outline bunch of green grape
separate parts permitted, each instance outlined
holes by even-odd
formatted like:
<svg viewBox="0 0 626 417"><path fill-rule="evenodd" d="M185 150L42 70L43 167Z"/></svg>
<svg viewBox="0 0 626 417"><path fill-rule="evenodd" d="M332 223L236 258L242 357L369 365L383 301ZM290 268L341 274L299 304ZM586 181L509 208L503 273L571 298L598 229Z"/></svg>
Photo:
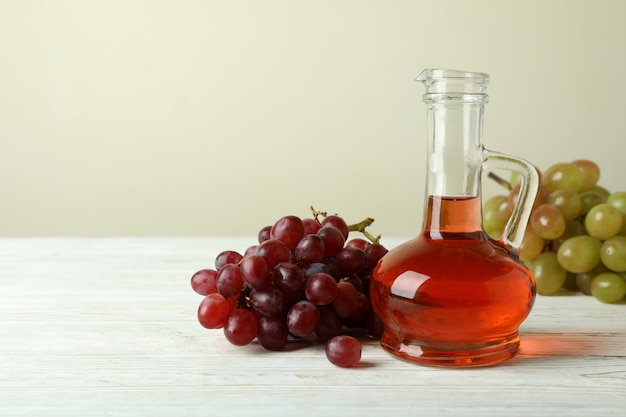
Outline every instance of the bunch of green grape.
<svg viewBox="0 0 626 417"><path fill-rule="evenodd" d="M540 174L540 186L519 252L520 261L528 267L535 277L538 294L549 295L565 290L582 292L606 303L621 302L626 296L626 191L612 192L598 184L600 170L597 164L590 160L580 159L568 163L564 162L556 163ZM513 174L510 183L495 177L510 190L507 195L496 195L485 201L483 209L483 225L487 234L494 239L499 239L510 216L519 192L519 177Z"/></svg>

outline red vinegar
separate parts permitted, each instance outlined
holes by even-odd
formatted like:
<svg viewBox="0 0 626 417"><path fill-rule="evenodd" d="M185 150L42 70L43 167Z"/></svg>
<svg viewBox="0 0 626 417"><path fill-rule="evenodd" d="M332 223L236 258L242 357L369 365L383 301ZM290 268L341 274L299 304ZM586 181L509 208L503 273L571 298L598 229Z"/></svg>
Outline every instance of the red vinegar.
<svg viewBox="0 0 626 417"><path fill-rule="evenodd" d="M381 343L385 349L402 358L431 365L478 366L493 364L510 358L520 350L518 328L531 311L535 297L535 282L530 272L496 242L492 240L483 232L481 222L481 203L479 197L437 197L429 196L424 227L420 236L397 247L385 255L374 271L370 292L371 301L385 328Z"/></svg>

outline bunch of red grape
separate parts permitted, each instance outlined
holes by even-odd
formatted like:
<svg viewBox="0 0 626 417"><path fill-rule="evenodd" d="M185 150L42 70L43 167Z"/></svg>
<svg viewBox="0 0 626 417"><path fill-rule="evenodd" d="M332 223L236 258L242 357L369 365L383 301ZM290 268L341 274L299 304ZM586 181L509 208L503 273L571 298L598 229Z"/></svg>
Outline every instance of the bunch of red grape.
<svg viewBox="0 0 626 417"><path fill-rule="evenodd" d="M607 303L620 302L626 295L626 192L611 192L598 184L601 169L591 160L581 159L569 163L561 162L550 166L540 177L539 189L520 249L519 259L528 266L537 281L537 293L545 295L554 294L562 290L580 291L587 295L592 295L600 301ZM510 189L508 195L497 195L486 201L483 210L483 224L486 232L493 238L499 237L513 209L519 190L519 178L514 175L509 183L499 178L494 178Z"/></svg>
<svg viewBox="0 0 626 417"><path fill-rule="evenodd" d="M365 230L374 220L369 218L350 226L342 217L312 210L313 218L303 218L293 215L283 216L272 225L263 227L258 233L258 243L251 246L242 254L232 250L224 250L215 258L215 268L203 269L195 273L191 279L192 289L204 297L198 308L198 321L207 329L222 329L227 340L237 346L247 345L255 340L265 349L276 351L282 350L291 338L310 338L326 343L326 355L333 364L344 367L357 365L361 357L361 343L357 338L360 334L374 338L381 338L382 325L370 306L368 292L372 269L388 250ZM368 240L360 237L349 239L350 231L360 231Z"/></svg>

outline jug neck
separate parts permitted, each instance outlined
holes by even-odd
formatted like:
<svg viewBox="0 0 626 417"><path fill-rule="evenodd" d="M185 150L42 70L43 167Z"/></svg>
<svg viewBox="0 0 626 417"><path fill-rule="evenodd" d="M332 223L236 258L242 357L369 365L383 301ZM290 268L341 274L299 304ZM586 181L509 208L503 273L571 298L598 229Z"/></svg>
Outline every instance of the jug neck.
<svg viewBox="0 0 626 417"><path fill-rule="evenodd" d="M481 201L480 197L483 154L482 138L484 105L489 100L485 91L489 77L485 74L446 70L427 70L417 79L427 85L424 101L427 105L428 134L426 203L425 212L424 229L435 235L445 232L467 234L482 233Z"/></svg>

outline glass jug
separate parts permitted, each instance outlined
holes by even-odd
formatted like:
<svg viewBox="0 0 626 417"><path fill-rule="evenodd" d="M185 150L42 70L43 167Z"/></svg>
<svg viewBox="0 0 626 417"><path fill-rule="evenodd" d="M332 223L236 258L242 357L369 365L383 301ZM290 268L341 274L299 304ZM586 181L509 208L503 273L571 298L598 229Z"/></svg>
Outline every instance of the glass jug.
<svg viewBox="0 0 626 417"><path fill-rule="evenodd" d="M426 86L424 100L427 105L428 137L427 182L423 225L419 236L394 248L383 257L374 270L370 290L371 302L384 327L381 343L384 349L402 358L424 364L448 366L482 366L497 363L513 357L520 349L519 327L531 311L536 294L534 277L518 260L517 255L538 187L538 173L531 164L521 159L485 149L482 144L483 111L488 99L486 88L490 78L487 74L453 70L427 69L416 78ZM482 227L481 178L483 170L501 169L517 172L521 177L521 186L516 205L500 239L496 241L488 237Z"/></svg>

